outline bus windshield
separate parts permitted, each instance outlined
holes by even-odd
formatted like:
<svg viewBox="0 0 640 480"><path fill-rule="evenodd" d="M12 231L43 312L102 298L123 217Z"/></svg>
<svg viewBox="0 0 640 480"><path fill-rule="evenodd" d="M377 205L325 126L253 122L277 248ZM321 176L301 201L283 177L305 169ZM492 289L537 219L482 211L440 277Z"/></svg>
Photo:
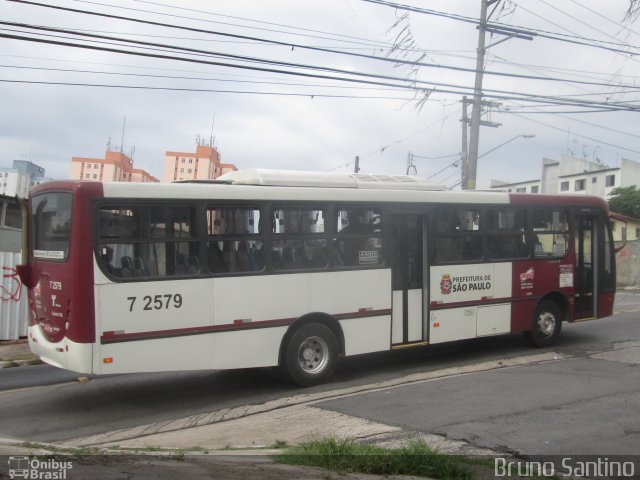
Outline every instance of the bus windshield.
<svg viewBox="0 0 640 480"><path fill-rule="evenodd" d="M69 251L71 224L72 193L48 193L33 198L32 208L32 241L34 258L50 260L66 260Z"/></svg>

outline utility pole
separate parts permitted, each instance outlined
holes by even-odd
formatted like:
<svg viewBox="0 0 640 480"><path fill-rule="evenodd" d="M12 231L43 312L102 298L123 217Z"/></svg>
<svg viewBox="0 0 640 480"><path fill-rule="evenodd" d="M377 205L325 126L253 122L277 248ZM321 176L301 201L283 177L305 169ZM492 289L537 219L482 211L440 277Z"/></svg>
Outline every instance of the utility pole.
<svg viewBox="0 0 640 480"><path fill-rule="evenodd" d="M461 162L461 183L462 189L468 189L468 150L467 135L468 125L469 121L467 111L467 106L469 102L466 96L463 96L462 105L462 117L461 121L462 125L462 139Z"/></svg>
<svg viewBox="0 0 640 480"><path fill-rule="evenodd" d="M481 110L482 84L483 80L485 51L485 33L487 17L487 11L489 3L494 3L499 0L481 0L480 22L478 27L479 33L477 51L477 58L475 78L473 104L470 131L470 142L468 156L467 182L462 185L462 189L476 189L477 162L479 142L479 133Z"/></svg>
<svg viewBox="0 0 640 480"><path fill-rule="evenodd" d="M355 158L354 173L359 173L360 168L359 167L359 156L356 156Z"/></svg>
<svg viewBox="0 0 640 480"><path fill-rule="evenodd" d="M476 181L479 139L479 130L481 125L497 127L501 124L481 120L483 106L493 107L499 106L498 102L482 102L482 88L485 52L489 48L514 38L532 41L536 33L521 29L487 24L487 20L496 10L500 0L481 0L481 6L480 19L478 28L479 32L477 54L476 71L472 112L466 176L467 181L462 183L462 189L476 189ZM487 46L485 44L485 35L486 31L505 37ZM488 6L495 5L491 13L487 14Z"/></svg>

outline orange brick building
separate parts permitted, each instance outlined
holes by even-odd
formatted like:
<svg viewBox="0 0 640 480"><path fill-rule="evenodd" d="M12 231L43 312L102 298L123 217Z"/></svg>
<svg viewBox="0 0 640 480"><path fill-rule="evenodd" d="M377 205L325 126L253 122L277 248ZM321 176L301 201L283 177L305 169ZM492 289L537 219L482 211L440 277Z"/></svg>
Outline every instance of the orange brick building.
<svg viewBox="0 0 640 480"><path fill-rule="evenodd" d="M121 152L107 151L104 159L89 158L81 157L72 157L71 173L70 178L80 180L93 180L105 182L159 182L159 180L144 170L134 168L132 158Z"/></svg>
<svg viewBox="0 0 640 480"><path fill-rule="evenodd" d="M238 170L234 164L221 163L221 158L219 153L213 146L198 145L195 152L186 152L168 151L165 153L164 174L163 181L168 182L172 182L176 180L207 180L214 179L227 172Z"/></svg>

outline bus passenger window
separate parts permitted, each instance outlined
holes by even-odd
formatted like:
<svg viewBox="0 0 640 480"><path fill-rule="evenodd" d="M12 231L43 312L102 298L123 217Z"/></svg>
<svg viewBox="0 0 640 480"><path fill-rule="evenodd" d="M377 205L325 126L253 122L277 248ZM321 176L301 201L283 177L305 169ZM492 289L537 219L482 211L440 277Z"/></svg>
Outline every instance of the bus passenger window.
<svg viewBox="0 0 640 480"><path fill-rule="evenodd" d="M288 240L276 240L272 242L272 250L271 254L272 264L272 268L279 270L296 270L325 268L328 264L327 239L290 239Z"/></svg>
<svg viewBox="0 0 640 480"><path fill-rule="evenodd" d="M337 211L336 219L336 237L332 241L330 257L332 267L362 267L362 268L379 266L384 264L381 213L379 209L368 207L346 207Z"/></svg>
<svg viewBox="0 0 640 480"><path fill-rule="evenodd" d="M435 243L435 258L437 263L443 263L469 261L479 261L483 258L482 239L480 232L480 210L445 206L437 209L434 218L436 234Z"/></svg>
<svg viewBox="0 0 640 480"><path fill-rule="evenodd" d="M279 271L284 270L302 270L326 268L328 263L327 240L324 236L325 231L324 212L321 208L302 206L304 207L281 207L271 210L271 228L274 235L269 256L272 269Z"/></svg>
<svg viewBox="0 0 640 480"><path fill-rule="evenodd" d="M98 212L99 224L98 252L100 252L103 268L107 273L124 280L140 280L152 277L165 277L179 275L194 275L198 273L200 264L198 239L196 235L196 210L193 206L156 203L131 207L115 204L102 206ZM113 260L107 260L110 255Z"/></svg>
<svg viewBox="0 0 640 480"><path fill-rule="evenodd" d="M487 248L486 257L490 260L512 259L527 258L529 254L526 243L526 210L521 208L502 207L500 208L489 208L487 212Z"/></svg>
<svg viewBox="0 0 640 480"><path fill-rule="evenodd" d="M207 265L210 273L219 274L254 272L262 270L264 266L262 250L263 246L261 235L260 211L258 207L236 206L231 205L227 206L212 206L207 209L207 232L208 236L207 251Z"/></svg>
<svg viewBox="0 0 640 480"><path fill-rule="evenodd" d="M569 225L567 212L562 210L546 209L539 208L533 210L533 228L534 250L534 256L538 258L543 257L563 257L568 253L569 237Z"/></svg>

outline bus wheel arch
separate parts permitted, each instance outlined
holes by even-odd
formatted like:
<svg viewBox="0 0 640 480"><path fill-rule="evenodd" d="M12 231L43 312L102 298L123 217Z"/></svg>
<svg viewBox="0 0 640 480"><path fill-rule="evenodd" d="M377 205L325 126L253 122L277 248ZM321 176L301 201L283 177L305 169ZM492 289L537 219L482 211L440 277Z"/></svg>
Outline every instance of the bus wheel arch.
<svg viewBox="0 0 640 480"><path fill-rule="evenodd" d="M280 372L288 379L301 386L311 386L321 383L333 372L339 356L344 354L344 335L338 322L328 314L320 313L313 313L302 316L292 324L283 338L280 348L279 361Z"/></svg>
<svg viewBox="0 0 640 480"><path fill-rule="evenodd" d="M531 330L524 332L525 338L530 345L537 348L542 348L554 345L557 341L560 335L562 328L562 322L567 319L568 311L568 303L563 295L555 292L547 295L541 299L536 308L532 319Z"/></svg>

